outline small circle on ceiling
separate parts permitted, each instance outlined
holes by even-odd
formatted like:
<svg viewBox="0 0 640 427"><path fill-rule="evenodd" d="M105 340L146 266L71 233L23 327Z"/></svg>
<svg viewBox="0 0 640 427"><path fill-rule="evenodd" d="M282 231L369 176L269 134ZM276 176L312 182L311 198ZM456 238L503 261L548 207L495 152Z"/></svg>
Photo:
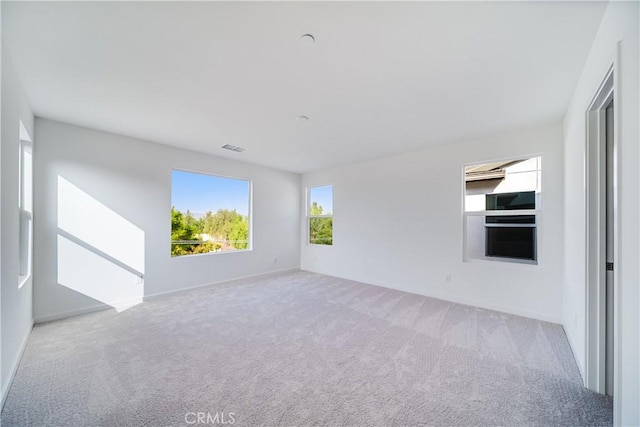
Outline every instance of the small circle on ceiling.
<svg viewBox="0 0 640 427"><path fill-rule="evenodd" d="M302 46L309 46L314 44L315 40L314 36L310 34L305 34L300 37L300 42Z"/></svg>

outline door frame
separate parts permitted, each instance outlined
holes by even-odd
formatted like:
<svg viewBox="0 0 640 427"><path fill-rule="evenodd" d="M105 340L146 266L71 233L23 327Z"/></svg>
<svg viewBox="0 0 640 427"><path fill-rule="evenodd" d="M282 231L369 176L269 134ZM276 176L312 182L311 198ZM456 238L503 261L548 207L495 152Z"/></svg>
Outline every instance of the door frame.
<svg viewBox="0 0 640 427"><path fill-rule="evenodd" d="M617 388L618 365L615 361L618 357L618 294L617 275L619 254L618 247L619 238L618 179L619 168L618 129L619 108L615 91L615 62L608 70L586 112L586 157L585 161L586 217L586 295L585 319L586 345L585 384L591 390L604 394L606 385L606 244L606 109L613 99L614 105L613 175L614 258L613 285L614 294L613 333L613 357L614 363L613 388Z"/></svg>

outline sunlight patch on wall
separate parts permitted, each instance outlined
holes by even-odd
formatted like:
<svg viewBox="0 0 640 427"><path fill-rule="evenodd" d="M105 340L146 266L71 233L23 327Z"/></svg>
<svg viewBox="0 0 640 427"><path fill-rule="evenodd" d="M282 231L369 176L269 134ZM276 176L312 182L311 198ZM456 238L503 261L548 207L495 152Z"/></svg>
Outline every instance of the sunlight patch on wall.
<svg viewBox="0 0 640 427"><path fill-rule="evenodd" d="M120 311L142 302L144 294L144 232L139 228L61 176L58 176L58 283L115 308Z"/></svg>

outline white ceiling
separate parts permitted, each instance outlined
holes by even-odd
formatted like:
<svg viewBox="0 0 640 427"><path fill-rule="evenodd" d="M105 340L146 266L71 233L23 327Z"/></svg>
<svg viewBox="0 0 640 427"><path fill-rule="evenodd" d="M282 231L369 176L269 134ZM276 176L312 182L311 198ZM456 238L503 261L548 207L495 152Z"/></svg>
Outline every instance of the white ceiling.
<svg viewBox="0 0 640 427"><path fill-rule="evenodd" d="M42 3L2 1L3 42L9 48L35 115L295 172L306 172L562 119L607 4L600 2L264 2L241 2ZM316 44L302 47L299 38L306 33L315 35ZM225 143L247 148L243 154L219 149ZM309 116L309 122L296 121L298 115Z"/></svg>

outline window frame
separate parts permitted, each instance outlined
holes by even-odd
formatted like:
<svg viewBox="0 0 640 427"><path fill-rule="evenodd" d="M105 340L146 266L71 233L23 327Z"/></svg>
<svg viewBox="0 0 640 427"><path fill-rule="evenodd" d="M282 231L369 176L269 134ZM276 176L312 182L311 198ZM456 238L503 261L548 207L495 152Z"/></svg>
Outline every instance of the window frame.
<svg viewBox="0 0 640 427"><path fill-rule="evenodd" d="M175 256L169 253L170 259L178 259L204 256L228 254L240 253L244 253L253 251L253 179L245 178L214 173L207 171L198 170L175 167L171 167L171 174L175 171L180 172L194 174L204 175L216 178L230 179L234 180L243 181L248 183L248 201L247 216L248 228L247 249L238 249L231 251L214 251L203 253L194 253ZM173 190L173 179L171 175L171 181L170 194ZM173 207L173 202L171 199L170 207ZM173 242L170 235L169 237L170 242Z"/></svg>
<svg viewBox="0 0 640 427"><path fill-rule="evenodd" d="M511 264L540 265L540 258L539 254L540 244L540 237L542 228L544 188L543 181L542 165L544 157L542 153L533 153L519 156L511 156L503 158L485 161L475 161L463 164L461 169L462 183L462 200L463 262L501 262ZM467 211L466 200L467 193L466 168L470 166L521 160L529 160L533 158L539 158L539 164L538 166L539 180L538 186L539 190L539 197L535 197L535 209L503 210L487 210L486 207L482 210L472 211ZM511 257L487 256L480 258L474 257L470 257L468 251L468 218L477 216L485 217L492 216L534 216L534 224L530 227L535 229L533 244L535 259L527 259ZM511 194L519 191L510 191ZM490 193L493 194L502 194L500 193Z"/></svg>
<svg viewBox="0 0 640 427"><path fill-rule="evenodd" d="M333 191L334 185L332 184L321 184L306 187L306 243L308 246L321 247L332 247L334 243L333 222L332 225L331 244L320 244L311 242L311 220L318 218L333 218L333 205L334 195ZM323 187L331 187L331 195L332 205L331 214L315 215L311 215L311 193L312 189L319 188Z"/></svg>
<svg viewBox="0 0 640 427"><path fill-rule="evenodd" d="M19 171L18 188L18 216L19 214L18 239L19 268L18 275L18 288L20 288L32 277L33 271L33 196L34 184L33 149L33 142L27 139L26 136L21 136L18 147L18 167ZM30 163L29 168L31 172L29 177L26 176L26 170L25 166L26 158L25 153L29 153ZM30 191L27 195L26 192L26 182L28 178ZM26 210L27 200L31 210Z"/></svg>

